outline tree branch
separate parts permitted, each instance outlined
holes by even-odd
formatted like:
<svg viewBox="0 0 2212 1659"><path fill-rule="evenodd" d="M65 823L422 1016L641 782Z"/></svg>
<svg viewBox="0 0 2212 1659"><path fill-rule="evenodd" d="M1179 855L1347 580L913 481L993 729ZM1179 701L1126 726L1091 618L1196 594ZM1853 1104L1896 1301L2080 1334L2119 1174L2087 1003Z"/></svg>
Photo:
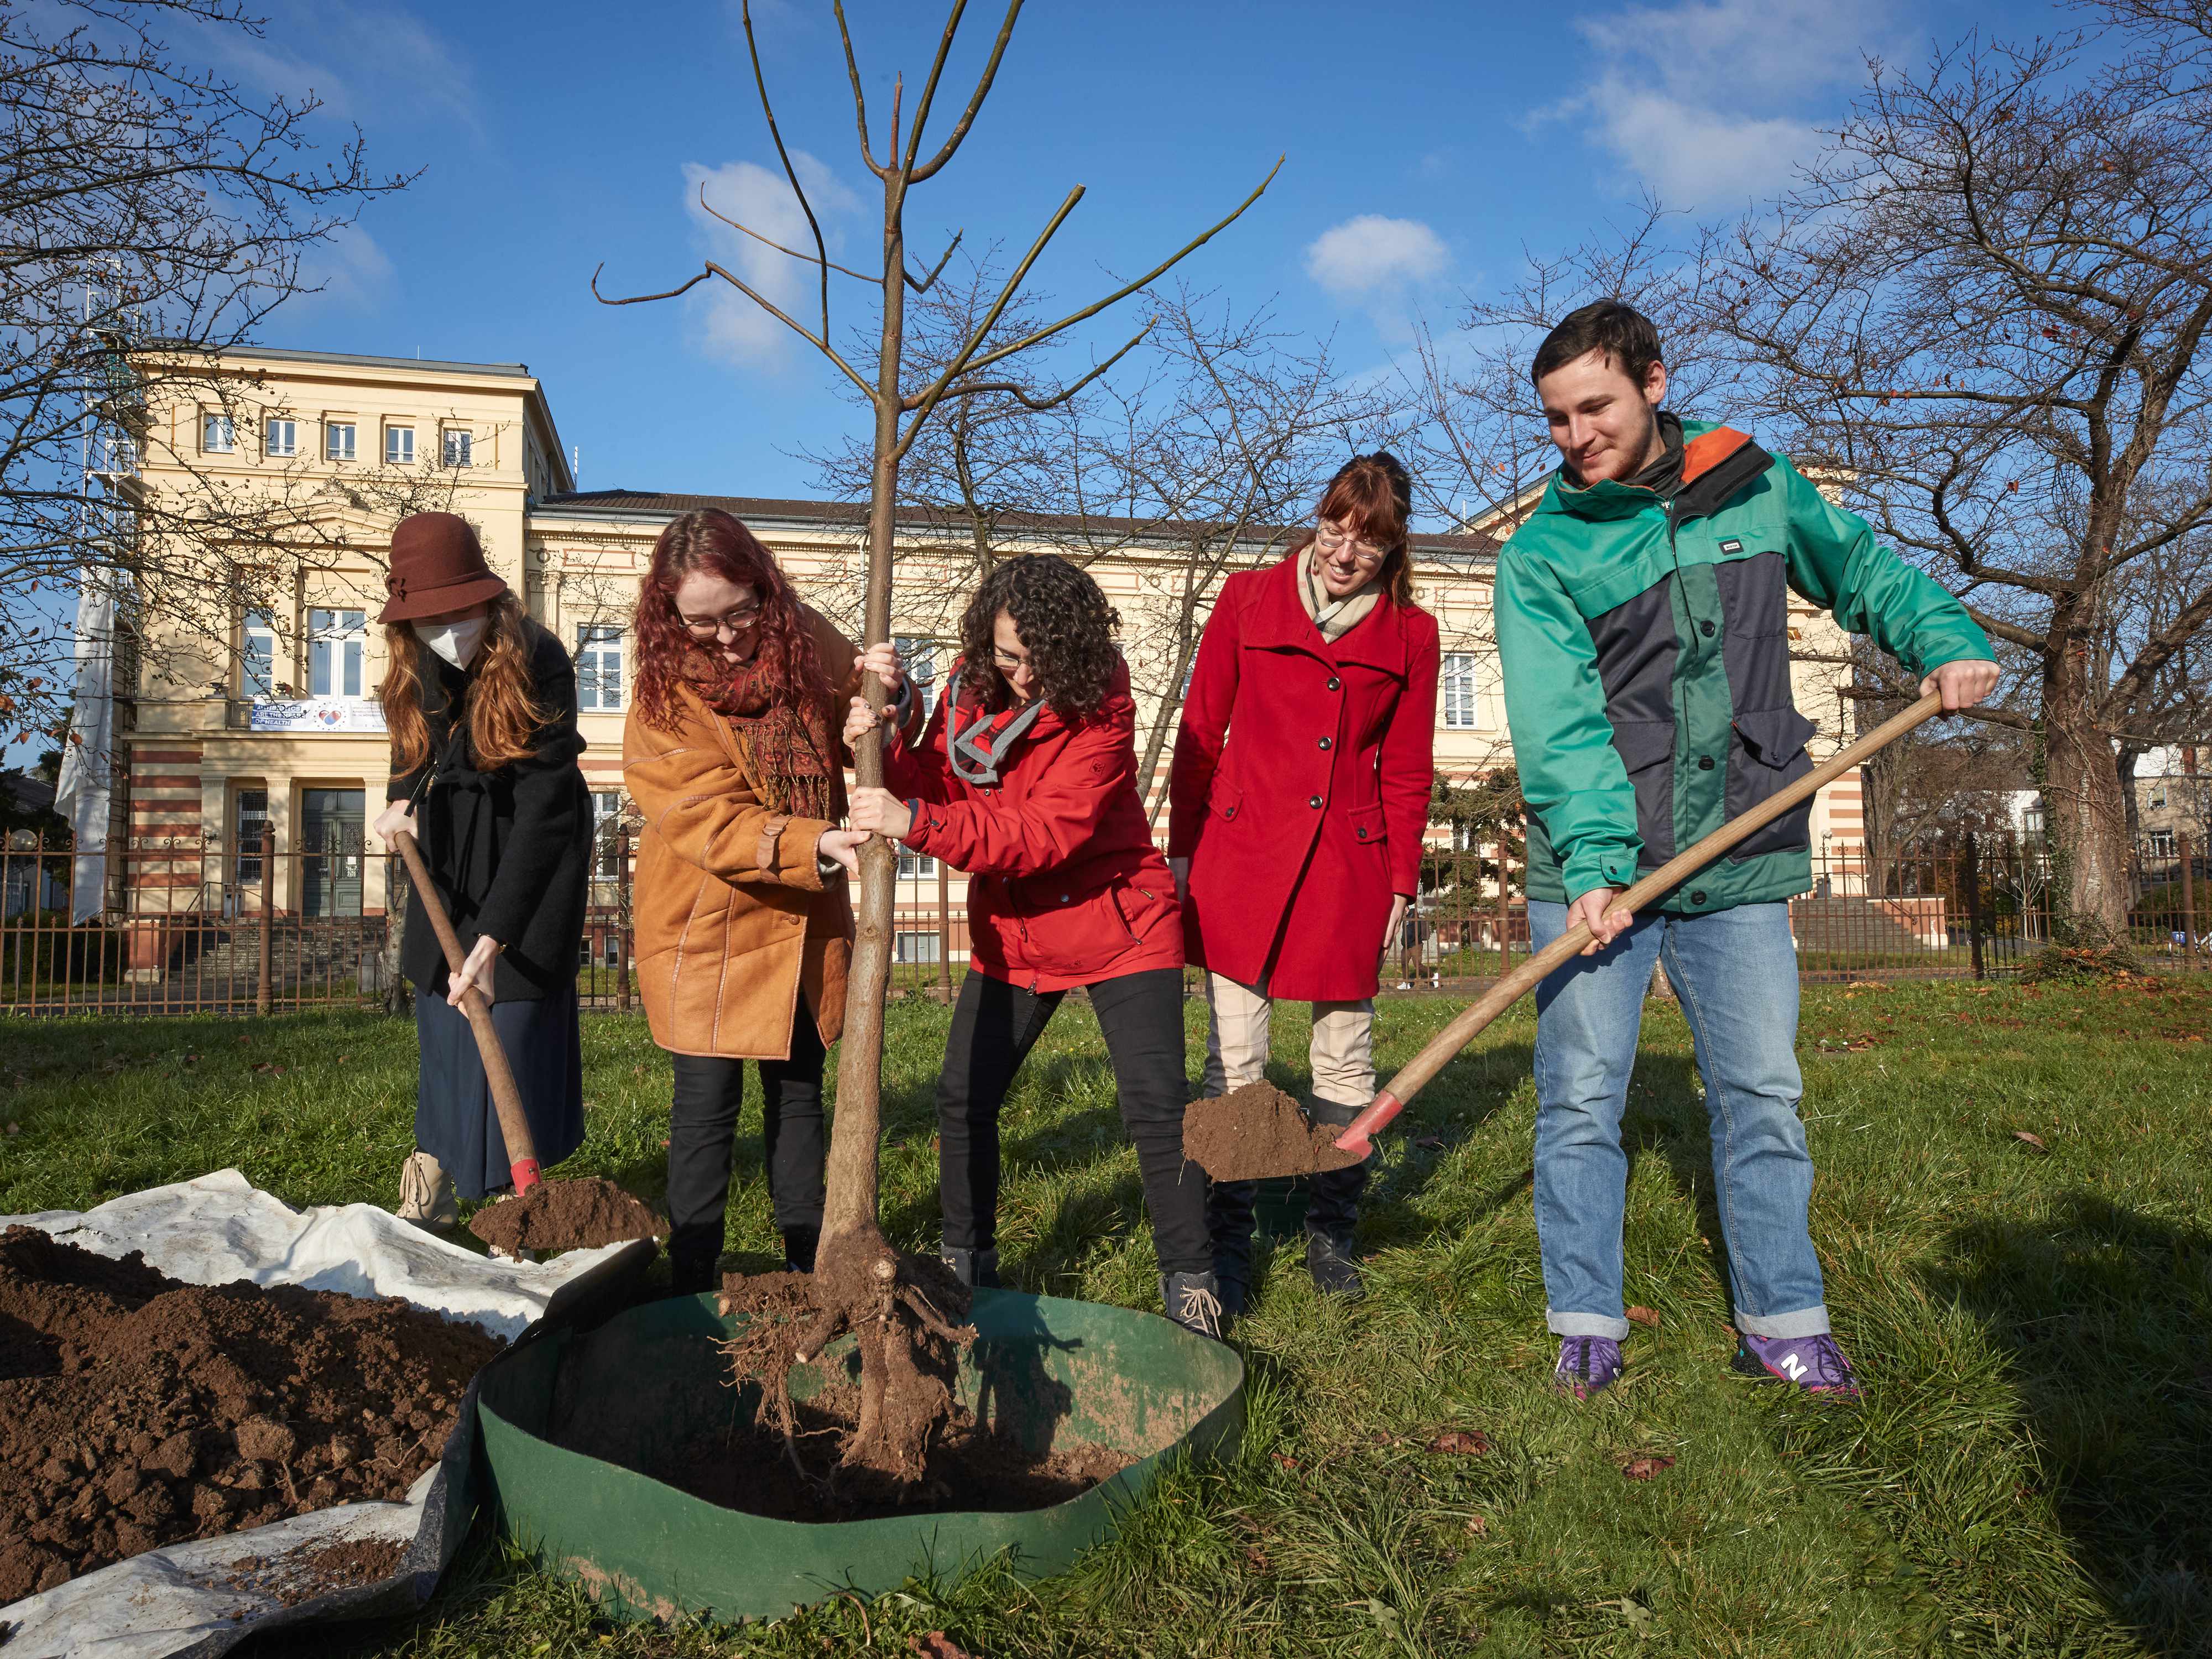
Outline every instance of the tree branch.
<svg viewBox="0 0 2212 1659"><path fill-rule="evenodd" d="M815 213L796 174L784 143L766 87L750 14L750 0L743 0L741 15L760 102L781 161L817 246L817 258L821 267L820 285L821 337L817 344L827 354L830 326L826 245ZM866 154L865 129L863 125L863 150Z"/></svg>
<svg viewBox="0 0 2212 1659"><path fill-rule="evenodd" d="M702 208L713 216L744 234L775 251L808 264L821 264L824 262L788 248L764 236L713 208L707 199L702 179L699 193ZM860 272L831 262L827 268L854 278L881 286L881 277Z"/></svg>
<svg viewBox="0 0 2212 1659"><path fill-rule="evenodd" d="M949 161L964 139L992 86L1024 0L1012 0L988 60L965 109L947 140L931 161L918 167L914 163L928 106L966 0L957 1L911 130L903 172L908 182L921 182L932 177Z"/></svg>

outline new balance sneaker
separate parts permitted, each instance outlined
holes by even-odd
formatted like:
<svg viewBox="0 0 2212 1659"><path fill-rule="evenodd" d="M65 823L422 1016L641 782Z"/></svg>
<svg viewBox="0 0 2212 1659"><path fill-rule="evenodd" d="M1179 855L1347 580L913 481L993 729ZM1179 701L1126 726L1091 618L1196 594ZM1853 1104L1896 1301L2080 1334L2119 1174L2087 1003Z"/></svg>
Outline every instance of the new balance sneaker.
<svg viewBox="0 0 2212 1659"><path fill-rule="evenodd" d="M1860 1389L1850 1364L1830 1333L1796 1338L1770 1338L1739 1333L1739 1347L1731 1363L1735 1371L1763 1381L1790 1382L1805 1393L1853 1401L1860 1399Z"/></svg>
<svg viewBox="0 0 2212 1659"><path fill-rule="evenodd" d="M458 1203L453 1183L434 1156L418 1149L404 1162L400 1180L400 1202L396 1212L397 1218L428 1228L450 1228L459 1224Z"/></svg>
<svg viewBox="0 0 2212 1659"><path fill-rule="evenodd" d="M1580 1399L1587 1399L1618 1380L1624 1368L1619 1341L1598 1336L1572 1335L1564 1337L1554 1374L1554 1385Z"/></svg>
<svg viewBox="0 0 2212 1659"><path fill-rule="evenodd" d="M1166 1316L1170 1321L1198 1334L1219 1341L1224 1340L1223 1313L1216 1276L1210 1272L1200 1273L1181 1273L1160 1274L1160 1289Z"/></svg>

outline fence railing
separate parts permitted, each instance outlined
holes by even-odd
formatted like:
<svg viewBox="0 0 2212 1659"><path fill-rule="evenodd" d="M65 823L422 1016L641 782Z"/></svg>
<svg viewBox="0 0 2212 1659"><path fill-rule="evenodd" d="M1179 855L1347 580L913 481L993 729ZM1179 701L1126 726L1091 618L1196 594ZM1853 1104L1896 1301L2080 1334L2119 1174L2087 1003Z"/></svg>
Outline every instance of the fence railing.
<svg viewBox="0 0 2212 1659"><path fill-rule="evenodd" d="M28 1014L109 1012L243 1013L384 1003L398 985L404 867L353 825L283 841L271 830L237 845L197 836L137 839L105 853L81 854L20 836L0 839L0 1012ZM2052 939L2053 868L2040 847L1962 837L1955 843L1912 848L1872 868L1855 852L1815 856L1814 890L1790 905L1801 974L1808 981L1872 977L1987 977L2006 974ZM1423 891L1384 953L1383 992L1463 989L1527 959L1530 943L1515 841L1431 859ZM2126 943L2154 968L2212 968L2212 898L2206 856L2185 837L2137 851ZM933 860L902 855L896 890L892 994L950 995L969 957L963 876ZM584 928L578 941L580 997L586 1008L623 1012L640 1008L632 915L635 842L619 823L605 826L594 843ZM1507 880L1496 879L1502 849Z"/></svg>

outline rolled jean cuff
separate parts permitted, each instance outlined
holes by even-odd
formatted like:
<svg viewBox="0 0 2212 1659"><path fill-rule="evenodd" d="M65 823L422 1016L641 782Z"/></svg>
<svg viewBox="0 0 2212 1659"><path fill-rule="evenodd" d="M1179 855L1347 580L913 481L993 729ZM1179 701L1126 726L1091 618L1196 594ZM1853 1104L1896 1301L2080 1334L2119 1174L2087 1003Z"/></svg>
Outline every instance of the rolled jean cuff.
<svg viewBox="0 0 2212 1659"><path fill-rule="evenodd" d="M1745 1334L1770 1339L1798 1339L1828 1334L1832 1327L1824 1303L1802 1310L1757 1317L1737 1311L1735 1319L1735 1327Z"/></svg>
<svg viewBox="0 0 2212 1659"><path fill-rule="evenodd" d="M1631 1328L1626 1320L1586 1313L1565 1313L1547 1310L1547 1326L1555 1334L1565 1337L1586 1336L1605 1338L1619 1342L1629 1334Z"/></svg>

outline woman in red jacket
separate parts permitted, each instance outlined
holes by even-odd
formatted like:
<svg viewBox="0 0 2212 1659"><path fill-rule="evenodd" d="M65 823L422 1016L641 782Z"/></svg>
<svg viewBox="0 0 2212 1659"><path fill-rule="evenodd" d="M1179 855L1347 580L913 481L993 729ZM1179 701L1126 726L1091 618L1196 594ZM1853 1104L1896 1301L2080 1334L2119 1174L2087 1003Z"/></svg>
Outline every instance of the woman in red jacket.
<svg viewBox="0 0 2212 1659"><path fill-rule="evenodd" d="M1172 880L1152 837L1135 781L1134 711L1127 666L1111 641L1118 620L1093 579L1060 557L1034 555L1003 562L985 580L962 617L962 656L916 748L886 734L886 788L854 791L850 822L968 872L972 963L959 994L937 1094L945 1261L967 1284L997 1284L995 1219L1000 1181L999 1111L1017 1073L1068 988L1086 987L1112 1060L1122 1119L1136 1146L1169 1317L1211 1337L1221 1332L1201 1172L1182 1156L1182 1118L1188 1098L1182 1009L1182 941ZM847 727L848 743L864 742L875 718L856 697Z"/></svg>
<svg viewBox="0 0 2212 1659"><path fill-rule="evenodd" d="M1299 537L1279 565L1227 579L1202 636L1171 766L1170 857L1183 902L1188 959L1206 968L1211 1023L1204 1092L1210 1098L1264 1077L1271 1000L1279 997L1313 1003L1311 1114L1317 1121L1346 1125L1374 1095L1371 1031L1380 957L1415 892L1431 792L1440 638L1436 620L1413 603L1407 534L1411 481L1396 459L1380 452L1347 462L1323 492L1316 530ZM1308 1268L1323 1291L1357 1297L1363 1286L1351 1250L1364 1165L1313 1176L1305 1231ZM1249 1286L1253 1183L1214 1183L1210 1206L1216 1270L1229 1316L1240 1313Z"/></svg>

